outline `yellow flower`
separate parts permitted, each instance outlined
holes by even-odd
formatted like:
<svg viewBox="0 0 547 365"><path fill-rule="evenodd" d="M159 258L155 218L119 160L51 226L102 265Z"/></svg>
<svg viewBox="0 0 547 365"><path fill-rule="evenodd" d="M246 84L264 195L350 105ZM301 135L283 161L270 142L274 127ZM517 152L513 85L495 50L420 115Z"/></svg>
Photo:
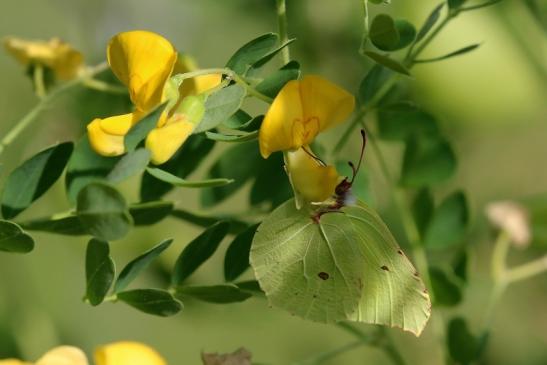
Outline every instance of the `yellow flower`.
<svg viewBox="0 0 547 365"><path fill-rule="evenodd" d="M20 63L26 66L37 64L44 66L53 70L56 78L63 80L68 80L76 77L83 67L83 58L82 54L67 43L57 38L53 38L48 41L34 41L22 39L14 37L6 37L4 40L4 45L7 51L13 55Z"/></svg>
<svg viewBox="0 0 547 365"><path fill-rule="evenodd" d="M303 147L293 152L288 151L286 161L291 182L296 193L309 202L321 202L332 196L339 181L339 176L334 166L323 165L313 153L308 145Z"/></svg>
<svg viewBox="0 0 547 365"><path fill-rule="evenodd" d="M147 114L170 97L175 99L184 98L190 94L196 94L204 91L204 87L216 86L220 80L220 75L216 79L216 85L211 82L204 84L203 80L193 82L206 86L193 88L191 93L182 93L180 89L173 94L169 80L170 76L178 71L181 67L177 61L177 52L168 40L157 34L146 31L129 31L114 36L109 43L107 51L107 59L112 70L119 80L128 87L131 99L135 107L135 112L102 119L98 118L92 121L87 128L91 146L98 153L105 156L117 156L125 153L124 138L133 125L137 123ZM150 132L146 140L146 148L150 150L152 163L161 164L167 161L185 141L192 132L199 120L195 115L189 115L175 100L170 105L171 109L164 112L160 118L155 129Z"/></svg>
<svg viewBox="0 0 547 365"><path fill-rule="evenodd" d="M271 153L278 151L286 151L286 165L291 183L296 194L298 208L300 197L309 202L321 202L333 195L339 178L335 168L324 164L312 152L309 145L319 133L344 121L353 111L355 102L353 95L334 84L318 76L309 75L300 80L290 81L283 87L274 100L265 117L259 132L259 143L261 155L265 158L269 157Z"/></svg>
<svg viewBox="0 0 547 365"><path fill-rule="evenodd" d="M101 347L95 351L95 365L166 365L165 360L154 350L146 345L135 342L118 342ZM61 346L51 350L41 357L34 365L89 365L86 355L80 349L70 346ZM33 365L14 359L8 359L6 360L0 360L0 365Z"/></svg>
<svg viewBox="0 0 547 365"><path fill-rule="evenodd" d="M355 102L353 95L334 84L318 76L309 75L300 80L289 81L277 95L264 118L259 134L260 152L265 159L273 152L280 151L294 150L311 143L318 133L343 122L353 111Z"/></svg>

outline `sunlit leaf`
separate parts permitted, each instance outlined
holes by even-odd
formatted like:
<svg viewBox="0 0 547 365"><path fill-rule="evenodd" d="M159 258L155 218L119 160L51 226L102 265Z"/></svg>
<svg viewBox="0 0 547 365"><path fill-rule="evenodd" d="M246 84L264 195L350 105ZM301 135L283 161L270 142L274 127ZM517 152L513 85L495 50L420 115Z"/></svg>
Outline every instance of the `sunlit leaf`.
<svg viewBox="0 0 547 365"><path fill-rule="evenodd" d="M125 180L144 171L150 160L151 154L149 150L143 148L139 148L125 155L114 167L107 176L107 180L108 180L112 183L117 183Z"/></svg>
<svg viewBox="0 0 547 365"><path fill-rule="evenodd" d="M94 306L98 305L102 303L112 284L115 274L115 266L110 254L109 244L103 240L91 239L88 244L86 254L85 271L86 269L86 297L90 304Z"/></svg>
<svg viewBox="0 0 547 365"><path fill-rule="evenodd" d="M14 253L26 253L31 252L34 248L35 243L32 237L24 232L18 224L4 220L0 220L0 251Z"/></svg>
<svg viewBox="0 0 547 365"><path fill-rule="evenodd" d="M239 74L245 74L251 66L269 54L278 46L279 38L277 34L273 33L268 33L252 40L244 45L234 53L225 66Z"/></svg>
<svg viewBox="0 0 547 365"><path fill-rule="evenodd" d="M294 201L290 200L275 210L259 227L252 244L250 261L261 287L265 292L270 304L301 317L320 322L331 322L349 320L400 327L419 336L430 316L430 301L424 285L415 269L398 246L388 229L375 212L363 204L343 207L340 213L326 213L319 218L310 216L308 209L296 210Z"/></svg>
<svg viewBox="0 0 547 365"><path fill-rule="evenodd" d="M13 218L23 211L44 194L57 180L61 175L72 153L74 146L72 142L65 142L49 148L40 152L24 162L9 175L5 184L2 196L2 201L1 208L3 217L7 219Z"/></svg>

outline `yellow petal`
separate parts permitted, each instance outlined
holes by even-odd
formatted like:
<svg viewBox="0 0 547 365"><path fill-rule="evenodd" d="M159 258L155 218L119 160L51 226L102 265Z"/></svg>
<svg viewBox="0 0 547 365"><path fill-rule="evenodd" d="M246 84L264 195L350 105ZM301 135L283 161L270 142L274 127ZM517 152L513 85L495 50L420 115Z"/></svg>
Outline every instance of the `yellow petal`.
<svg viewBox="0 0 547 365"><path fill-rule="evenodd" d="M261 154L266 158L273 152L283 150L294 150L311 143L318 133L342 122L353 112L355 102L353 95L329 81L318 76L305 76L301 81L294 80L287 83L278 94L267 112L260 130L259 139Z"/></svg>
<svg viewBox="0 0 547 365"><path fill-rule="evenodd" d="M353 111L355 103L354 96L338 86L323 78L315 75L308 75L303 78L300 83L300 89L304 112L305 119L317 118L319 122L319 132L341 123L346 120Z"/></svg>
<svg viewBox="0 0 547 365"><path fill-rule="evenodd" d="M68 80L75 78L83 67L83 55L78 51L73 48L67 43L63 42L56 38L49 41L50 46L54 48L55 56L55 60L51 67L59 79Z"/></svg>
<svg viewBox="0 0 547 365"><path fill-rule="evenodd" d="M125 152L124 137L133 124L134 114L131 113L102 119L98 118L93 120L87 127L89 141L93 150L99 154L105 156L116 156L121 155Z"/></svg>
<svg viewBox="0 0 547 365"><path fill-rule="evenodd" d="M134 342L118 342L98 348L95 354L95 365L166 365L165 360L153 349L145 345Z"/></svg>
<svg viewBox="0 0 547 365"><path fill-rule="evenodd" d="M196 125L186 120L185 116L180 114L176 114L170 118L164 126L155 129L150 132L149 133L146 139L145 146L151 153L151 162L157 165L161 164L169 160L173 155L183 144L192 132Z"/></svg>
<svg viewBox="0 0 547 365"><path fill-rule="evenodd" d="M79 349L74 347L68 346L62 346L53 349L47 353L37 361L35 365L89 365L85 354Z"/></svg>
<svg viewBox="0 0 547 365"><path fill-rule="evenodd" d="M300 147L293 138L296 121L301 120L303 115L303 111L300 96L299 81L294 80L288 82L281 90L272 103L264 119L259 132L259 141L260 151L263 157L267 158L272 152L284 150L292 150ZM307 124L310 134L313 128L316 134L319 128L313 124Z"/></svg>
<svg viewBox="0 0 547 365"><path fill-rule="evenodd" d="M300 195L308 202L322 202L334 195L335 189L339 181L339 176L336 170L333 166L324 166L317 160L309 155L303 148L305 148L309 153L313 153L308 145L293 152L288 152L287 157L287 167L289 176L295 192Z"/></svg>
<svg viewBox="0 0 547 365"><path fill-rule="evenodd" d="M131 99L139 110L148 111L161 102L162 98L163 88L172 71L177 58L177 53L169 41L157 34L146 31L129 31L117 35L110 40L107 52L108 61L115 75L129 88Z"/></svg>
<svg viewBox="0 0 547 365"><path fill-rule="evenodd" d="M7 359L3 360L0 360L0 365L31 365L30 363L19 361L21 360L13 359Z"/></svg>
<svg viewBox="0 0 547 365"><path fill-rule="evenodd" d="M204 75L184 80L179 89L180 96L184 98L186 96L199 94L209 90L219 85L222 79L222 74L211 74L209 75ZM173 74L185 73L197 70L198 68L197 64L193 58L188 55L180 54L174 69Z"/></svg>

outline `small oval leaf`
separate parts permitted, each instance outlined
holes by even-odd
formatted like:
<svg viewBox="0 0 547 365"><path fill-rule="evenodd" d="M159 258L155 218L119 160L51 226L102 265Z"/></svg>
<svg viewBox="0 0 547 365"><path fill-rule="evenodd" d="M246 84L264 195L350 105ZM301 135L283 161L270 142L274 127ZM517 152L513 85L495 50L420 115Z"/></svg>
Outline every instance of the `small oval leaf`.
<svg viewBox="0 0 547 365"><path fill-rule="evenodd" d="M32 237L24 232L18 224L4 220L0 220L0 251L14 253L26 253L31 252L34 248L35 243Z"/></svg>
<svg viewBox="0 0 547 365"><path fill-rule="evenodd" d="M142 312L163 317L173 316L179 312L182 308L182 304L178 301L167 291L158 289L137 289L135 290L124 291L117 294L117 298L121 301L133 307Z"/></svg>
<svg viewBox="0 0 547 365"><path fill-rule="evenodd" d="M226 281L233 281L239 277L249 266L249 257L251 245L258 225L254 225L237 235L228 248L224 260L224 276Z"/></svg>
<svg viewBox="0 0 547 365"><path fill-rule="evenodd" d="M109 244L107 242L95 239L91 239L88 244L86 254L86 262L85 266L86 272L86 297L92 306L96 306L103 302L104 298L108 292L114 279L115 273L115 266L110 254Z"/></svg>

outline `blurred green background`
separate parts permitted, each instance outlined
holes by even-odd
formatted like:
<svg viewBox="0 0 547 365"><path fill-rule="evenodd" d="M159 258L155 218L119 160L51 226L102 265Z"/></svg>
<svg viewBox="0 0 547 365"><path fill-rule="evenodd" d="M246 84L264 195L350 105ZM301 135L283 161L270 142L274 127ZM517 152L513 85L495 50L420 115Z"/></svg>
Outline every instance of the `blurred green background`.
<svg viewBox="0 0 547 365"><path fill-rule="evenodd" d="M474 224L470 238L473 251L471 284L460 307L442 312L445 319L458 312L471 319L473 331L479 328L489 287L488 268L492 237L483 217L483 206L491 200L520 198L547 191L547 44L544 29L522 1L507 0L497 6L464 15L454 21L428 49L427 55L437 55L480 41L480 49L468 55L429 65L418 65L406 82L414 99L441 119L444 132L453 143L460 163L456 178L442 186L441 192L462 187L470 199ZM36 233L37 249L27 256L0 254L0 355L19 355L31 361L56 344L77 345L90 354L97 345L120 340L137 340L152 345L173 364L199 364L200 352L230 352L243 345L251 351L257 363L288 364L353 340L339 328L306 322L281 311L269 308L264 300L252 299L241 304L221 305L187 302L181 315L166 319L147 316L120 304L104 304L95 309L83 303L85 238L70 238ZM154 0L3 0L0 5L0 36L12 35L43 40L57 35L83 52L89 65L104 61L106 41L117 32L134 29L147 29L163 34L180 50L192 54L203 67L223 66L232 52L247 41L263 33L276 30L274 1L260 0ZM298 39L291 47L293 57L301 62L304 72L320 73L355 92L370 63L357 56L361 27L361 9L359 0L288 0L290 35ZM491 364L547 364L547 274L510 288L497 309L488 355ZM79 138L91 118L108 116L127 107L123 98L81 90L68 94L42 115L2 156L2 178L21 161L51 143ZM0 136L37 102L21 66L4 52L0 54ZM138 229L112 247L119 267L140 252L168 236L177 238L164 259L169 266L183 246L201 230L171 218L151 228ZM435 343L429 326L421 338L390 330L410 364L436 364ZM394 1L390 7L373 7L373 12L388 11L420 26L436 1ZM391 211L389 198L373 157L365 159L370 167L376 204L395 231L397 238L402 238ZM60 182L20 218L39 216L69 208ZM363 346L335 359L329 364L389 364L380 351ZM193 283L210 284L221 282L224 247L190 279ZM178 191L169 195L180 207L199 210L198 192L192 190ZM247 203L244 191L218 209L244 211ZM384 144L394 168L399 164L400 145ZM124 185L125 194L132 200L137 198L138 180ZM516 252L510 261L518 262L538 255L539 251ZM141 279L137 284L153 286L156 282L153 276ZM355 159L358 145L347 147L348 158ZM201 175L215 158L210 157L195 176ZM341 129L331 132L322 142L330 143Z"/></svg>

